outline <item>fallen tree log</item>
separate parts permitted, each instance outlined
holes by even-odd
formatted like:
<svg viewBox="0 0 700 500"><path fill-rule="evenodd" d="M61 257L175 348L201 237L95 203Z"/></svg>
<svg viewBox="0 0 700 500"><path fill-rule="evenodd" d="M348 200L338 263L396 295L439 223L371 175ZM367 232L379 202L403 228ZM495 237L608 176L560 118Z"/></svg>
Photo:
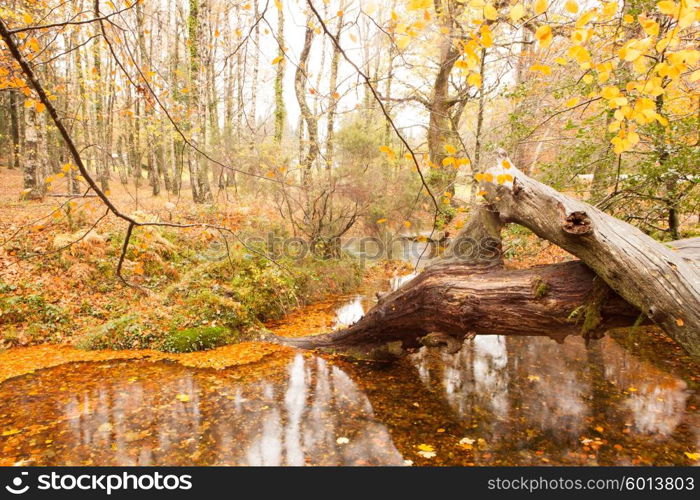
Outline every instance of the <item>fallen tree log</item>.
<svg viewBox="0 0 700 500"><path fill-rule="evenodd" d="M659 326L692 355L700 359L700 273L674 250L646 235L637 228L586 203L563 194L527 176L512 165L505 152L500 151L497 165L487 172L492 178L506 180L501 184L483 178L482 185L487 192L487 201L503 223L518 223L528 228L540 237L548 240L566 250L580 259L604 280L606 284L628 302L638 308L646 317Z"/></svg>
<svg viewBox="0 0 700 500"><path fill-rule="evenodd" d="M609 328L633 325L640 317L640 311L612 291L605 291L604 300L596 300L595 273L579 260L521 270L506 270L499 264L442 263L431 266L396 291L385 296L358 322L345 329L320 335L280 339L286 344L304 348L314 348L345 353L364 358L380 358L401 355L403 350L418 347L426 335L437 332L459 340L472 334L543 335L562 341L567 335L580 335L595 317L597 322L587 333L594 335ZM700 259L700 252L693 249L678 251L686 256Z"/></svg>
<svg viewBox="0 0 700 500"><path fill-rule="evenodd" d="M700 258L700 240L677 242L669 247L650 238L634 227L587 204L560 193L519 172L503 154L497 166L487 172L482 183L487 203L477 211L441 259L395 292L386 296L358 322L346 329L321 335L279 340L289 345L349 352L361 356L377 357L399 355L403 349L417 346L421 338L434 331L459 340L468 334L546 335L558 339L574 334L594 335L614 326L625 326L646 318L659 325L692 355L700 358L700 285L697 263ZM514 221L579 257L580 261L515 271L503 269L500 244L501 225Z"/></svg>

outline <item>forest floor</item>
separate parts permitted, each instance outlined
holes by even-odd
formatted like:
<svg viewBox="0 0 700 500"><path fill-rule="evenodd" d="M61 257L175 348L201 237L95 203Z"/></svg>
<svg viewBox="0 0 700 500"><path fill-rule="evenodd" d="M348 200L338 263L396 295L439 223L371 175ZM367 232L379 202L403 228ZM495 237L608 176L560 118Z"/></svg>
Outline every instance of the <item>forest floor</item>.
<svg viewBox="0 0 700 500"><path fill-rule="evenodd" d="M109 214L92 230L93 225L106 211L95 198L46 197L40 201L19 200L22 179L19 172L3 170L4 183L0 188L0 347L49 343L74 343L84 340L84 347L148 348L155 347L173 351L197 349L233 340L244 340L242 334L301 305L352 290L361 284L363 270L349 259L323 261L315 259L272 261L260 256L255 249L229 238L230 252L226 251L220 235L202 228L184 229L140 230L134 231L124 264L124 276L142 290L127 286L117 278L115 271L126 228L122 221ZM205 222L226 226L242 233L257 228L280 232L271 209L264 207L248 207L228 202L220 195L215 207L196 205L183 198L169 201L167 196L151 197L147 185L140 190L138 205L131 188L128 192L114 181L110 196L124 212L145 220L171 220L184 223Z"/></svg>

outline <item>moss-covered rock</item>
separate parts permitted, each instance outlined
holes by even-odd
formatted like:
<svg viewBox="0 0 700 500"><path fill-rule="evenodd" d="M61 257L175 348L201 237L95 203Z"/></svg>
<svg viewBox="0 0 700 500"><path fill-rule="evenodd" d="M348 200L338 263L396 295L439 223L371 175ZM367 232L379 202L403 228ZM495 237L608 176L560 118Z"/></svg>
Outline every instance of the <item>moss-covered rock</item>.
<svg viewBox="0 0 700 500"><path fill-rule="evenodd" d="M170 331L163 340L161 350L168 352L179 353L206 350L221 346L235 340L236 334L227 328L219 326L202 326Z"/></svg>

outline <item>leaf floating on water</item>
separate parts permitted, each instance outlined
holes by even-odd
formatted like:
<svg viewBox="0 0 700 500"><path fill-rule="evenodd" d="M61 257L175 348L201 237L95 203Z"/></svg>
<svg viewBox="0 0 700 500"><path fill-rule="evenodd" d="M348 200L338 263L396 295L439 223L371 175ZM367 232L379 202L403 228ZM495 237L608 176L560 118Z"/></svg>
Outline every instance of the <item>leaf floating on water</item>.
<svg viewBox="0 0 700 500"><path fill-rule="evenodd" d="M417 446L418 449L425 452L433 452L434 450L433 446L426 444L421 444Z"/></svg>

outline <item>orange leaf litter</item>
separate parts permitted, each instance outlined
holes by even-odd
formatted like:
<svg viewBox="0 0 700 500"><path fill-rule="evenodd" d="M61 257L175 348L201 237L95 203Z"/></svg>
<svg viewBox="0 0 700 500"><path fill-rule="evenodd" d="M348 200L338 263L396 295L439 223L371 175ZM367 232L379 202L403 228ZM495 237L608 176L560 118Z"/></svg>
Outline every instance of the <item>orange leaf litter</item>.
<svg viewBox="0 0 700 500"><path fill-rule="evenodd" d="M176 354L147 349L141 350L108 350L86 351L65 345L41 345L19 348L13 348L0 353L0 382L15 377L28 374L38 370L75 362L95 362L116 360L142 359L154 362L164 360L174 361L188 367L221 369L233 366L245 365L258 362L271 355L278 353L288 354L293 350L288 347L272 344L256 342L244 342L244 343L228 345L212 350Z"/></svg>

